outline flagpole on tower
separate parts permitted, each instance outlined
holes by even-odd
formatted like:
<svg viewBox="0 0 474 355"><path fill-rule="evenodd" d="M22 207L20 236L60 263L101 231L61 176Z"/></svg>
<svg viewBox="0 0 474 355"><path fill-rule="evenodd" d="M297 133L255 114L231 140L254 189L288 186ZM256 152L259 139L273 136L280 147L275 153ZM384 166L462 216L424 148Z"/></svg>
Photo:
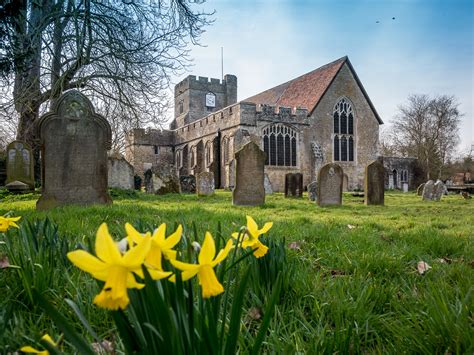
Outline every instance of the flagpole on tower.
<svg viewBox="0 0 474 355"><path fill-rule="evenodd" d="M221 77L222 81L224 80L223 67L223 47L221 47Z"/></svg>

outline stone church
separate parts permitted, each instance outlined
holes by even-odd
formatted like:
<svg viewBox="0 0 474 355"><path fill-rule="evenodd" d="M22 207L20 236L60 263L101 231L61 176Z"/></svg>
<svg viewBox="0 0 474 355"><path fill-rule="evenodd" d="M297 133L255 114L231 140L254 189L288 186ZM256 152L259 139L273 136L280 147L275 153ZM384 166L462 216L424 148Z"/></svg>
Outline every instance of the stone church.
<svg viewBox="0 0 474 355"><path fill-rule="evenodd" d="M226 74L223 80L189 76L174 87L175 114L169 130L134 129L127 135L126 158L135 168L137 174L143 176L144 171L150 168L154 171L171 170L180 175L194 175L202 171L213 172L217 188L232 188L234 184L234 153L250 140L256 142L267 154L265 167L274 191L284 191L285 173L302 172L305 186L317 178L317 172L323 164L334 162L340 164L344 171L344 186L349 190L363 187L364 169L367 164L376 159L379 135L379 125L383 123L348 58L343 57L292 80L237 102L237 76Z"/></svg>

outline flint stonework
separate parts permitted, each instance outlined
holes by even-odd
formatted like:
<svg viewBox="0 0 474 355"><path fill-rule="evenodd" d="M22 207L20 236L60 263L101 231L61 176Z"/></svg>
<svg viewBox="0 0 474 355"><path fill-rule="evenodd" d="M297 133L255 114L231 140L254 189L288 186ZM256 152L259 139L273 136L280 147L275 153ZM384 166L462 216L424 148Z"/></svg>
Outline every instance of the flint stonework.
<svg viewBox="0 0 474 355"><path fill-rule="evenodd" d="M365 170L365 185L364 189L365 197L365 205L384 205L384 176L385 172L384 165L380 161L376 160L368 165Z"/></svg>
<svg viewBox="0 0 474 355"><path fill-rule="evenodd" d="M318 185L317 194L318 198L317 201L318 205L322 207L326 206L337 205L341 205L342 201L343 175L343 170L338 164L330 163L323 166L320 170L318 174Z"/></svg>
<svg viewBox="0 0 474 355"><path fill-rule="evenodd" d="M203 173L198 173L196 179L196 192L198 196L212 196L214 193L215 187L214 174L211 172L201 172Z"/></svg>
<svg viewBox="0 0 474 355"><path fill-rule="evenodd" d="M6 182L7 188L10 183L18 180L29 187L25 190L34 190L34 160L32 150L26 143L19 141L14 141L7 145L7 154L6 158L7 160L6 166L7 174Z"/></svg>
<svg viewBox="0 0 474 355"><path fill-rule="evenodd" d="M243 146L240 150L235 153L235 187L233 191L233 205L259 205L264 204L265 200L264 177L265 154L255 142L249 142Z"/></svg>
<svg viewBox="0 0 474 355"><path fill-rule="evenodd" d="M111 147L111 127L105 118L96 113L90 101L82 93L72 89L61 96L51 111L40 118L36 127L40 143L42 158L42 195L37 203L37 209L43 210L62 205L75 204L85 205L94 204L110 204L112 201L107 191L107 152Z"/></svg>

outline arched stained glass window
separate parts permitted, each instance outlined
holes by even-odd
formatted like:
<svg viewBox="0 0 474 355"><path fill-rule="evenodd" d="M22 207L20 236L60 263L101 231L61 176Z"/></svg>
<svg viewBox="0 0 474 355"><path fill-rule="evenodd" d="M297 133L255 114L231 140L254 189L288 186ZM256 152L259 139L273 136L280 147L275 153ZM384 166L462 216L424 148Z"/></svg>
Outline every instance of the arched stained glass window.
<svg viewBox="0 0 474 355"><path fill-rule="evenodd" d="M334 107L333 120L334 118L334 133L333 137L334 155L334 161L354 161L354 113L350 101L346 98L341 98Z"/></svg>
<svg viewBox="0 0 474 355"><path fill-rule="evenodd" d="M296 166L296 156L297 152L296 139L296 132L291 127L281 124L274 124L264 128L263 133L263 144L264 150L267 156L265 164L272 166Z"/></svg>

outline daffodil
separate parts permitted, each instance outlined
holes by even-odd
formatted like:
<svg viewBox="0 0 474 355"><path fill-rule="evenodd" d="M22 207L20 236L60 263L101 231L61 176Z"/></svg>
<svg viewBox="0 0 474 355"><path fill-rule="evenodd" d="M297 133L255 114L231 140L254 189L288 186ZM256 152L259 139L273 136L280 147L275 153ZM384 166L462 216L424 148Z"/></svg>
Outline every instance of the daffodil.
<svg viewBox="0 0 474 355"><path fill-rule="evenodd" d="M8 217L0 216L0 232L6 232L10 227L14 227L19 228L19 226L14 222L17 222L22 217Z"/></svg>
<svg viewBox="0 0 474 355"><path fill-rule="evenodd" d="M21 348L20 347L20 351L27 353L33 353L43 355L48 355L50 354L49 351L45 350L38 350L30 346L25 346ZM57 343L53 341L51 337L47 334L46 334L40 339L44 340L49 343L55 347L57 346Z"/></svg>
<svg viewBox="0 0 474 355"><path fill-rule="evenodd" d="M246 216L247 221L246 232L241 241L241 246L244 248L251 247L253 250L253 255L257 258L263 257L268 251L268 247L259 241L259 236L266 233L273 226L273 222L269 222L265 223L263 227L259 229L257 224L251 216ZM232 236L233 238L238 239L239 237L239 233L233 233Z"/></svg>
<svg viewBox="0 0 474 355"><path fill-rule="evenodd" d="M151 238L151 245L150 250L145 259L145 263L153 279L160 279L169 276L172 272L164 272L162 265L162 257L171 260L176 259L177 251L172 249L179 243L182 235L182 227L181 225L166 239L166 224L161 224L154 232ZM150 236L150 233L142 234L137 231L131 224L127 223L125 226L129 240L129 244L131 244L130 239L134 243L139 243L142 239Z"/></svg>
<svg viewBox="0 0 474 355"><path fill-rule="evenodd" d="M200 284L202 288L202 294L203 298L207 298L221 294L224 290L217 277L213 268L226 258L233 246L232 240L229 240L224 248L220 250L216 257L215 241L209 232L206 232L205 238L198 256L198 264L193 264L181 262L177 260L170 259L171 264L176 268L182 271L182 280L185 281L197 275ZM169 280L174 281L175 279L175 275Z"/></svg>
<svg viewBox="0 0 474 355"><path fill-rule="evenodd" d="M100 307L114 310L126 308L129 302L129 298L127 292L127 288L141 288L145 285L136 282L134 274L144 277L141 266L144 262L146 256L150 250L151 242L150 238L142 238L136 246L131 248L122 255L116 245L109 233L107 226L104 222L98 229L95 244L97 257L83 250L77 250L67 254L70 261L83 271L87 272L97 279L105 282L103 289L94 299L94 303Z"/></svg>

